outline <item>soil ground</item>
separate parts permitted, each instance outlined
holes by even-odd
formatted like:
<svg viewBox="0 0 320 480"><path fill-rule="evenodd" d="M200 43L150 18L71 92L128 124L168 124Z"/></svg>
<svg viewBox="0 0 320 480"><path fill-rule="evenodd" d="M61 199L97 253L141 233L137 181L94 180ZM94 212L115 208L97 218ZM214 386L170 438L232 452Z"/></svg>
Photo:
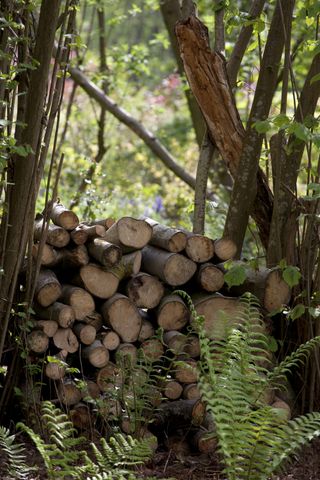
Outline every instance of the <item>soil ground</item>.
<svg viewBox="0 0 320 480"><path fill-rule="evenodd" d="M137 472L137 478L142 479L148 476L152 476L159 479L182 480L226 480L221 473L221 467L216 456L211 457L198 455L190 455L178 458L172 451L161 451L156 454L151 462ZM320 440L315 440L306 448L301 453L292 463L287 466L286 470L283 474L273 477L272 480L320 480ZM17 441L24 441L26 445L27 465L35 465L39 467L39 473L28 476L28 480L47 480L41 457L30 440L24 438ZM12 477L5 475L1 450L0 451L0 480L12 480Z"/></svg>

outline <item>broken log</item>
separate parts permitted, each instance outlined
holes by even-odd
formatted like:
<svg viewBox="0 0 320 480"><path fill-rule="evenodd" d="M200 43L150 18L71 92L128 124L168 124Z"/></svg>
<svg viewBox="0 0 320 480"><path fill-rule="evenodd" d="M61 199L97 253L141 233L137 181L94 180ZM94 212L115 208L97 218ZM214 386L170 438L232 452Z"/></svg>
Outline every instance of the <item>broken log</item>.
<svg viewBox="0 0 320 480"><path fill-rule="evenodd" d="M102 315L95 311L93 312L81 319L82 322L93 326L97 332L102 328L103 324Z"/></svg>
<svg viewBox="0 0 320 480"><path fill-rule="evenodd" d="M55 302L46 308L44 308L39 305L34 306L36 313L39 317L45 319L55 321L59 324L60 327L65 328L72 326L75 320L75 314L73 308L60 302Z"/></svg>
<svg viewBox="0 0 320 480"><path fill-rule="evenodd" d="M95 341L96 337L96 329L91 325L79 322L77 322L77 323L73 325L73 331L76 335L79 341L84 344L86 345L90 345Z"/></svg>
<svg viewBox="0 0 320 480"><path fill-rule="evenodd" d="M216 239L214 242L214 247L215 257L220 261L225 261L233 259L236 254L237 250L237 247L235 243L230 239L223 237L225 238Z"/></svg>
<svg viewBox="0 0 320 480"><path fill-rule="evenodd" d="M65 247L70 241L70 236L68 232L63 228L56 225L49 224L47 233L46 242L54 247L61 248ZM43 219L42 217L35 220L34 229L34 241L40 241L42 236L43 228Z"/></svg>
<svg viewBox="0 0 320 480"><path fill-rule="evenodd" d="M172 286L178 286L187 283L193 276L196 270L196 264L191 260L178 253L171 253L148 245L142 249L142 270L150 274L157 276L162 280Z"/></svg>
<svg viewBox="0 0 320 480"><path fill-rule="evenodd" d="M82 429L87 429L91 427L92 427L92 420L90 411L89 406L81 402L80 402L73 406L69 413L70 419L72 422L75 428Z"/></svg>
<svg viewBox="0 0 320 480"><path fill-rule="evenodd" d="M210 454L214 453L217 449L218 445L218 442L216 434L212 432L207 432L203 430L200 430L194 434L192 441L192 443L199 452L206 454Z"/></svg>
<svg viewBox="0 0 320 480"><path fill-rule="evenodd" d="M156 338L150 338L144 341L143 341L139 348L142 350L144 357L148 362L153 362L158 360L162 357L164 353L164 349L162 344L160 340Z"/></svg>
<svg viewBox="0 0 320 480"><path fill-rule="evenodd" d="M107 329L102 332L100 332L98 340L99 339L105 347L106 348L110 351L116 350L120 344L120 338L118 334L112 330L111 329Z"/></svg>
<svg viewBox="0 0 320 480"><path fill-rule="evenodd" d="M190 383L192 384L187 384L184 386L182 396L184 399L197 400L201 398L201 394L197 383Z"/></svg>
<svg viewBox="0 0 320 480"><path fill-rule="evenodd" d="M156 312L157 322L159 326L168 331L173 330L180 330L189 322L190 318L190 313L188 309L183 301L180 296L176 295L168 295L163 298L158 307Z"/></svg>
<svg viewBox="0 0 320 480"><path fill-rule="evenodd" d="M72 241L77 245L81 245L85 244L88 240L92 240L97 237L102 237L105 235L106 229L104 226L100 225L94 225L90 226L83 223L79 225L70 233L70 234Z"/></svg>
<svg viewBox="0 0 320 480"><path fill-rule="evenodd" d="M79 344L77 338L71 329L72 328L59 328L53 337L53 341L54 345L58 348L66 351L69 353L74 353L78 350L79 346Z"/></svg>
<svg viewBox="0 0 320 480"><path fill-rule="evenodd" d="M59 255L57 250L52 246L46 243L42 245L42 249L40 263L43 267L44 266L48 267L56 265L58 262ZM37 243L32 245L32 255L35 260L37 259L39 254L40 248L40 243Z"/></svg>
<svg viewBox="0 0 320 480"><path fill-rule="evenodd" d="M207 335L213 339L221 339L225 338L230 327L236 323L238 323L238 318L241 311L241 306L239 300L235 298L222 296L223 295L217 293L215 294L196 294L192 296L194 305L198 315L204 316L204 327Z"/></svg>
<svg viewBox="0 0 320 480"><path fill-rule="evenodd" d="M187 240L186 234L181 230L163 225L149 218L145 218L145 221L149 223L153 228L152 237L148 244L155 246L173 253L178 253L184 250L186 246Z"/></svg>
<svg viewBox="0 0 320 480"><path fill-rule="evenodd" d="M100 390L103 392L114 390L115 387L120 387L123 383L124 380L123 373L120 367L110 362L98 371L96 378L96 382Z"/></svg>
<svg viewBox="0 0 320 480"><path fill-rule="evenodd" d="M168 399L173 400L177 400L181 396L183 389L182 385L180 383L175 380L171 379L170 379L166 381L165 386L163 390L163 393Z"/></svg>
<svg viewBox="0 0 320 480"><path fill-rule="evenodd" d="M111 267L118 264L120 262L122 254L120 247L109 242L104 238L94 238L93 241L88 243L88 249L91 256L101 264L107 267Z"/></svg>
<svg viewBox="0 0 320 480"><path fill-rule="evenodd" d="M139 220L131 217L124 217L120 219L108 229L105 236L105 240L113 244L117 245L131 249L137 250L142 248L147 245L150 240L152 236L152 228L147 222L143 220Z"/></svg>
<svg viewBox="0 0 320 480"><path fill-rule="evenodd" d="M174 378L179 382L183 384L189 384L196 383L198 379L198 377L197 362L193 359L188 359L182 361L176 362L176 366L175 366L173 374L174 374Z"/></svg>
<svg viewBox="0 0 320 480"><path fill-rule="evenodd" d="M142 322L141 317L137 308L129 298L121 294L117 293L110 298L102 305L101 310L102 315L107 325L117 333L118 333L123 342L129 342L127 343L135 342L138 338Z"/></svg>
<svg viewBox="0 0 320 480"><path fill-rule="evenodd" d="M76 214L62 205L61 203L55 202L51 210L50 217L54 224L59 226L67 230L73 230L79 225L79 220Z"/></svg>
<svg viewBox="0 0 320 480"><path fill-rule="evenodd" d="M198 336L194 335L188 335L186 339L186 344L184 350L184 351L189 357L193 358L197 358L199 357L201 352L200 348L200 344Z"/></svg>
<svg viewBox="0 0 320 480"><path fill-rule="evenodd" d="M62 291L61 286L55 274L50 270L46 269L42 269L39 273L36 284L35 291L35 299L42 307L46 307L54 303L59 297Z"/></svg>
<svg viewBox="0 0 320 480"><path fill-rule="evenodd" d="M41 330L34 330L28 334L27 337L27 345L29 349L36 353L45 353L49 345L49 338L47 334L43 331Z"/></svg>
<svg viewBox="0 0 320 480"><path fill-rule="evenodd" d="M185 250L188 257L195 262L200 263L208 262L212 258L214 254L214 245L213 241L209 238L205 236L188 232L186 232L187 238L186 246Z"/></svg>
<svg viewBox="0 0 320 480"><path fill-rule="evenodd" d="M119 284L119 280L117 276L107 269L97 264L92 263L88 263L88 264L80 268L79 272L73 280L73 283L83 287L93 295L99 298L103 299L107 299L116 293Z"/></svg>
<svg viewBox="0 0 320 480"><path fill-rule="evenodd" d="M172 428L176 428L182 422L190 427L190 424L197 425L201 425L205 417L206 411L204 403L199 400L188 400L181 399L170 402L162 403L155 414L154 423L157 427L167 424Z"/></svg>
<svg viewBox="0 0 320 480"><path fill-rule="evenodd" d="M68 304L74 309L75 319L80 320L84 319L88 315L92 314L95 308L95 303L93 298L90 293L83 289L72 285L66 284L62 286L62 291L60 296L60 300L64 303Z"/></svg>
<svg viewBox="0 0 320 480"><path fill-rule="evenodd" d="M45 366L45 375L49 378L53 380L60 380L65 377L67 367L66 360L68 353L66 350L61 350L58 354L51 358L47 360L47 362Z"/></svg>
<svg viewBox="0 0 320 480"><path fill-rule="evenodd" d="M82 353L83 357L93 366L99 368L105 367L109 361L109 352L102 344L99 340L95 340L92 344L82 349Z"/></svg>
<svg viewBox="0 0 320 480"><path fill-rule="evenodd" d="M52 320L36 320L38 321L34 321L35 325L35 329L39 329L43 331L49 338L52 338L58 329L58 324L56 321Z"/></svg>
<svg viewBox="0 0 320 480"><path fill-rule="evenodd" d="M139 273L141 265L142 258L142 254L140 250L124 255L123 255L119 263L115 266L109 268L109 271L113 273L120 281L138 273Z"/></svg>
<svg viewBox="0 0 320 480"><path fill-rule="evenodd" d="M59 399L64 405L69 406L74 405L80 402L81 398L81 394L80 390L75 383L71 380L68 380L60 382L57 386L57 390Z"/></svg>
<svg viewBox="0 0 320 480"><path fill-rule="evenodd" d="M139 333L138 340L140 342L142 342L150 338L155 334L155 330L152 323L148 319L148 313L140 310L140 316L142 317L142 321L141 328Z"/></svg>
<svg viewBox="0 0 320 480"><path fill-rule="evenodd" d="M224 284L224 275L222 271L216 266L210 263L205 263L200 265L197 273L196 280L200 287L205 290L209 292L216 292L220 290Z"/></svg>
<svg viewBox="0 0 320 480"><path fill-rule="evenodd" d="M126 287L126 292L128 296L133 302L137 307L144 308L155 308L159 303L164 294L164 288L163 284L159 281L157 277L150 275L146 273L141 272L131 277Z"/></svg>

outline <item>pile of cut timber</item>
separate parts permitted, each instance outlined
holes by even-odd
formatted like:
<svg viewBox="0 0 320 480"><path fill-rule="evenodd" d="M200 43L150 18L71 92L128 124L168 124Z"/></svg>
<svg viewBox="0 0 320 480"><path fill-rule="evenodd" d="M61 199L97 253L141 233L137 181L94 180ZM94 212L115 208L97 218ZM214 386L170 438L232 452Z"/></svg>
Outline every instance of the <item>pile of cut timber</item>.
<svg viewBox="0 0 320 480"><path fill-rule="evenodd" d="M42 240L45 225L42 216L35 220L33 257L42 263L35 290L34 319L35 328L28 336L28 346L33 353L52 357L45 364L45 374L49 382L54 381L60 402L71 408L71 415L76 427L90 426L92 419L90 411L93 399L99 399L99 412L105 419L117 417L124 432L134 432L138 423L128 405L134 401L138 387L157 407L154 425L186 420L194 426L203 425L194 431L193 440L201 451L212 448L212 438L206 439L205 432L213 428L206 415L197 384L197 360L200 354L198 338L190 326L190 313L180 296L173 293L177 286L191 294L197 312L205 317L205 327L209 337L222 338L226 329L225 312L231 323L239 308L238 295L243 292L234 290L232 297L225 287L223 262L232 258L236 250L234 243L226 238L214 240L204 236L165 226L148 218L140 219L124 217L115 222L109 219L80 223L76 215L57 202L53 207L45 244ZM249 272L246 283L240 289L251 291L258 296L267 312L276 309L289 300L291 292L277 270L262 270ZM137 367L142 356L154 369L153 374ZM81 373L79 383L79 374L70 374L68 366L77 367ZM125 364L128 358L134 366L127 375ZM160 326L163 335L155 335ZM159 378L163 367L163 380Z"/></svg>

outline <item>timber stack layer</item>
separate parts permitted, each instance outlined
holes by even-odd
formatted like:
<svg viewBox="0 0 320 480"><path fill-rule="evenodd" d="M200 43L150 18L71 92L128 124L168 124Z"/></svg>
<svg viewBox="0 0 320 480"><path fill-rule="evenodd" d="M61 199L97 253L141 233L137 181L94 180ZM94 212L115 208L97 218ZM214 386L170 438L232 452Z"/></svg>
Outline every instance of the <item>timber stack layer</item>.
<svg viewBox="0 0 320 480"><path fill-rule="evenodd" d="M192 424L194 429L192 441L200 451L209 451L215 447L215 442L205 433L214 429L206 414L197 384L197 361L200 354L199 341L192 327L190 311L180 296L173 292L180 288L190 294L198 314L204 315L206 332L210 338L223 338L226 328L225 313L231 323L239 309L239 295L249 290L258 297L267 312L274 311L290 300L290 290L277 270L249 270L244 284L229 291L224 284L224 262L233 258L237 249L231 240L224 238L213 240L208 237L165 226L149 218L139 219L124 217L115 222L109 218L80 224L76 215L59 203L54 203L50 223L46 233L46 243L42 242L44 226L43 218L39 215L35 220L33 258L42 264L35 289L34 328L28 335L28 345L32 355L45 356L45 374L49 383L53 382L55 387L50 389L69 410L75 426L85 428L93 424L92 410L108 421L117 421L124 432L131 433L138 429L152 411L154 426L174 425L178 422ZM140 412L138 406L140 399L144 406ZM269 404L276 399L270 397Z"/></svg>

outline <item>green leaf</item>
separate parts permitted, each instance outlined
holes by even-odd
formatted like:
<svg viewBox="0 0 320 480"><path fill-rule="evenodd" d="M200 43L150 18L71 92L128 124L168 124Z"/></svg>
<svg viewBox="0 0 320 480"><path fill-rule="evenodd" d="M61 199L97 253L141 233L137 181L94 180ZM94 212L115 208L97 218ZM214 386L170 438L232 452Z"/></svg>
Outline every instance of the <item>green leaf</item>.
<svg viewBox="0 0 320 480"><path fill-rule="evenodd" d="M278 343L276 339L272 336L268 337L268 346L270 351L274 353L277 352L278 348Z"/></svg>
<svg viewBox="0 0 320 480"><path fill-rule="evenodd" d="M295 320L299 318L304 314L306 309L304 305L302 304L298 304L289 312L288 316L291 320Z"/></svg>
<svg viewBox="0 0 320 480"><path fill-rule="evenodd" d="M281 129L286 128L291 124L290 120L288 116L284 114L280 114L275 117L274 116L273 122L276 127Z"/></svg>
<svg viewBox="0 0 320 480"><path fill-rule="evenodd" d="M316 82L319 81L320 81L320 73L319 73L315 75L311 78L310 82L310 86L311 85Z"/></svg>
<svg viewBox="0 0 320 480"><path fill-rule="evenodd" d="M233 265L224 276L225 281L227 284L229 288L243 284L246 278L246 270L244 266L240 265Z"/></svg>
<svg viewBox="0 0 320 480"><path fill-rule="evenodd" d="M267 133L271 128L271 121L269 120L264 120L262 121L258 121L253 124L253 125L257 132L263 134L263 133Z"/></svg>
<svg viewBox="0 0 320 480"><path fill-rule="evenodd" d="M293 266L289 266L284 269L282 274L283 276L284 281L288 284L290 288L299 284L299 281L301 277L301 274L298 267Z"/></svg>

